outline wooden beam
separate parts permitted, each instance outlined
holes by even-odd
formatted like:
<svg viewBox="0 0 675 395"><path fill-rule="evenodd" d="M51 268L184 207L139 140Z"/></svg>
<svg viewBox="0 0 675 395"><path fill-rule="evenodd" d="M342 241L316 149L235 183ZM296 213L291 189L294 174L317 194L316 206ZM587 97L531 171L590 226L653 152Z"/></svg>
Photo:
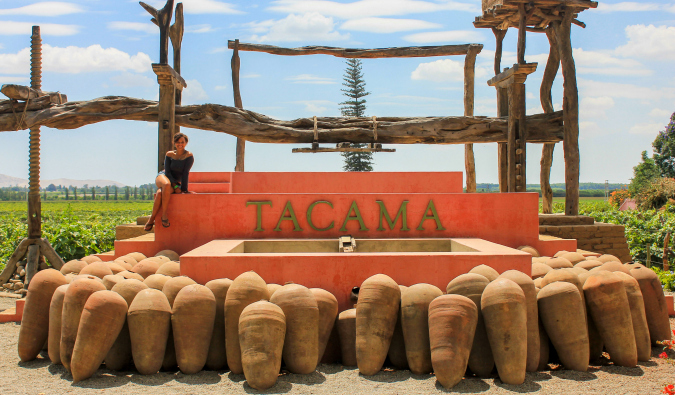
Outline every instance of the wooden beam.
<svg viewBox="0 0 675 395"><path fill-rule="evenodd" d="M175 10L175 22L169 29L169 34L173 50L173 68L176 74L180 76L181 70L181 56L182 40L184 32L184 26L183 3L177 3ZM182 102L182 89L175 89L175 104L179 106ZM174 135L180 132L180 127L175 124L172 133L172 141Z"/></svg>
<svg viewBox="0 0 675 395"><path fill-rule="evenodd" d="M238 52L239 48L239 41L238 39L234 41L233 53L231 63L232 78L234 101L235 107L238 108L243 109L242 99L241 99L239 79L240 67L240 60ZM237 138L236 143L236 156L235 171L239 171L241 172L245 171L245 140L241 138Z"/></svg>
<svg viewBox="0 0 675 395"><path fill-rule="evenodd" d="M563 84L564 138L563 146L565 161L565 182L566 186L565 215L578 215L579 209L579 183L580 161L578 137L579 137L579 112L578 93L575 64L573 56L570 33L573 14L570 9L565 8L562 22L552 22L562 66L562 71L564 80Z"/></svg>
<svg viewBox="0 0 675 395"><path fill-rule="evenodd" d="M176 106L176 124L185 127L226 133L252 142L271 143L310 143L314 142L313 119L303 118L287 121L274 119L252 111L214 104ZM387 144L456 144L505 142L507 130L506 118L484 117L447 117L378 117L378 143ZM60 104L45 104L45 109L26 111L26 123L28 127L40 125L58 129L73 129L103 121L116 119L154 122L158 122L158 102L124 97L109 96L89 101ZM318 117L319 138L321 143L371 143L373 139L372 118ZM551 114L539 114L528 116L529 141L535 143L562 141L562 111ZM15 116L9 108L6 113L0 113L0 131L15 131L18 122Z"/></svg>
<svg viewBox="0 0 675 395"><path fill-rule="evenodd" d="M174 0L167 0L167 2L163 8L159 10L141 1L140 4L145 10L154 17L150 20L160 28L160 64L168 65L168 51L169 33L170 25L174 2Z"/></svg>
<svg viewBox="0 0 675 395"><path fill-rule="evenodd" d="M522 2L518 5L519 27L518 33L517 50L517 64L525 64L526 37L526 33L527 17L525 10L525 6Z"/></svg>
<svg viewBox="0 0 675 395"><path fill-rule="evenodd" d="M538 65L538 63L527 63L525 64L514 64L512 68L506 68L503 72L488 80L487 84L490 86L495 86L505 88L511 84L511 80L513 80L517 83L524 83L528 74L535 72Z"/></svg>
<svg viewBox="0 0 675 395"><path fill-rule="evenodd" d="M554 111L551 92L553 83L557 74L560 64L560 60L557 43L553 29L549 27L545 30L550 46L550 50L547 62L542 79L542 83L540 89L540 99L544 113L553 113ZM540 184L542 196L542 213L547 214L552 214L552 202L553 198L552 189L550 185L550 173L552 165L555 144L543 144L540 166Z"/></svg>
<svg viewBox="0 0 675 395"><path fill-rule="evenodd" d="M469 51L465 58L464 71L464 116L474 116L475 72L475 63L477 54L480 52L480 48L476 47L472 47ZM473 144L465 144L465 161L466 183L466 190L468 193L472 193L476 192L476 182L475 161L473 148Z"/></svg>
<svg viewBox="0 0 675 395"><path fill-rule="evenodd" d="M292 149L292 153L318 153L341 152L396 152L396 149L382 148L379 143L380 147L372 148L368 147L360 148L353 147L335 148L324 147L308 148L296 148Z"/></svg>
<svg viewBox="0 0 675 395"><path fill-rule="evenodd" d="M496 44L494 64L494 71L495 75L501 74L501 63L503 47L503 41L506 34L508 30L500 30L496 28L492 28L493 33L496 39Z"/></svg>
<svg viewBox="0 0 675 395"><path fill-rule="evenodd" d="M295 48L286 48L263 44L238 43L238 50L243 51L263 52L275 55L290 56L323 54L343 58L398 58L466 55L473 45L482 49L483 44L473 44L430 46L408 47L400 47L365 49L357 49L333 47L321 46L310 46ZM228 40L228 49L234 49L236 41Z"/></svg>
<svg viewBox="0 0 675 395"><path fill-rule="evenodd" d="M40 145L41 133L40 126L34 126L30 128L29 137L29 186L27 211L28 215L27 221L29 238L38 238L42 236L41 227L41 209L40 182L40 155L41 143ZM33 26L31 38L31 68L30 72L31 80L31 87L34 91L41 92L42 57L42 42L39 26Z"/></svg>

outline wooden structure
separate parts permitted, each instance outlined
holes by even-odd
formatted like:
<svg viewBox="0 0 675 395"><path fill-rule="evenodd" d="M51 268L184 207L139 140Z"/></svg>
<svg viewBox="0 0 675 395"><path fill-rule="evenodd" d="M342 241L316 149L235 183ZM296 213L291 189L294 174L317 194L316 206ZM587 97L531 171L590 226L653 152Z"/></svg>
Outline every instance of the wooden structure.
<svg viewBox="0 0 675 395"><path fill-rule="evenodd" d="M570 32L572 23L585 28L585 24L577 19L579 13L587 9L597 7L597 2L586 0L483 0L482 5L483 14L475 19L474 26L478 28L491 28L496 37L495 66L496 77L490 80L489 85L497 87L498 111L500 116L506 116L506 103L508 103L510 125L522 116L524 121L525 103L525 89L523 84L503 84L509 73L513 74L527 65L525 60L526 32L546 33L549 40L551 49L540 91L540 99L545 113L553 113L551 94L551 86L561 63L563 68L564 88L563 98L565 177L566 188L565 215L577 215L579 202L579 148L578 93L575 66L572 51ZM516 179L515 190L525 187L525 146L528 141L527 126L519 122L516 128L509 127L509 144L499 146L500 190L512 190L512 179ZM542 153L540 180L543 198L543 213L552 212L552 193L549 180L554 144L545 144ZM517 64L512 69L502 72L500 65L502 53L502 41L509 27L518 27ZM519 114L513 115L513 110Z"/></svg>
<svg viewBox="0 0 675 395"><path fill-rule="evenodd" d="M29 188L27 209L28 237L22 240L8 261L0 276L0 284L7 282L16 269L18 261L27 257L25 288L27 288L32 278L39 269L40 261L46 258L54 268L59 269L65 264L46 238L42 238L41 221L40 176L40 125L32 125L30 129L29 150ZM39 26L33 26L31 38L31 86L24 97L19 96L12 100L25 99L24 109L27 109L32 96L36 98L41 97L47 97L50 101L52 96L41 91L42 53L42 44ZM15 103L11 103L13 109Z"/></svg>
<svg viewBox="0 0 675 395"><path fill-rule="evenodd" d="M474 116L474 87L475 65L476 56L481 52L483 45L477 44L382 48L368 49L355 49L320 46L311 46L296 48L287 48L261 44L240 43L238 39L228 41L228 48L233 49L232 64L232 75L235 107L242 108L239 84L239 76L240 64L239 51L251 51L286 56L293 56L323 54L343 58L399 58L465 55L464 74L464 117L470 117ZM315 128L314 138L311 148L294 149L293 152L315 153L320 152L343 152L347 151L370 152L395 152L390 149L383 149L378 139L377 120L373 116L373 137L367 148L355 148L341 142L334 148L319 148L319 135ZM473 143L467 143L465 147L466 192L476 192L475 164L473 148ZM244 162L245 146L243 141L238 138L237 143L237 164L234 171L244 171Z"/></svg>

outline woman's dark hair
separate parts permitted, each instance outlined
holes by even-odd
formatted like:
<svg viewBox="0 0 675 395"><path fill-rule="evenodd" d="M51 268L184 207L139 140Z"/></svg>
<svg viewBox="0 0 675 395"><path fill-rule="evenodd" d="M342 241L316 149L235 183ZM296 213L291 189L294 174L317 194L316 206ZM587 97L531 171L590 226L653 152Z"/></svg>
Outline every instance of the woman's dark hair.
<svg viewBox="0 0 675 395"><path fill-rule="evenodd" d="M179 132L174 135L173 140L174 143L179 142L177 141L181 138L184 138L186 143L188 143L188 139L187 135L184 134Z"/></svg>

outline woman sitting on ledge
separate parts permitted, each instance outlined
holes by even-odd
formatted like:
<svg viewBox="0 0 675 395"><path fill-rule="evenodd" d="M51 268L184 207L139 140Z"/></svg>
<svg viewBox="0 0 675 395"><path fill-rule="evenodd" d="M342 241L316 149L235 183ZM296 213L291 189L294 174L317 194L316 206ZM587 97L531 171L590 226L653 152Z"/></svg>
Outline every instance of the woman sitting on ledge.
<svg viewBox="0 0 675 395"><path fill-rule="evenodd" d="M161 218L162 226L169 227L170 225L167 215L168 206L171 194L192 193L188 189L188 183L189 173L194 161L193 154L185 149L188 142L188 137L182 133L176 133L173 138L175 150L167 152L164 161L164 170L160 171L155 179L158 189L155 195L152 214L149 219L144 228L145 231L150 231L155 223L155 219L161 209Z"/></svg>

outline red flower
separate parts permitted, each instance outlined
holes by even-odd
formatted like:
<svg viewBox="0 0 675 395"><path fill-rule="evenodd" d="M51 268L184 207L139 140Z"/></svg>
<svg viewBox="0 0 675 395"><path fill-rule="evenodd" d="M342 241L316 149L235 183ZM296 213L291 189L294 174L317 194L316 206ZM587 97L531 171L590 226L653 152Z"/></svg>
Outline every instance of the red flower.
<svg viewBox="0 0 675 395"><path fill-rule="evenodd" d="M675 385L671 384L670 385L666 385L663 391L662 392L667 395L675 395Z"/></svg>
<svg viewBox="0 0 675 395"><path fill-rule="evenodd" d="M663 352L658 356L663 359L667 359L668 357L667 353L665 352Z"/></svg>

